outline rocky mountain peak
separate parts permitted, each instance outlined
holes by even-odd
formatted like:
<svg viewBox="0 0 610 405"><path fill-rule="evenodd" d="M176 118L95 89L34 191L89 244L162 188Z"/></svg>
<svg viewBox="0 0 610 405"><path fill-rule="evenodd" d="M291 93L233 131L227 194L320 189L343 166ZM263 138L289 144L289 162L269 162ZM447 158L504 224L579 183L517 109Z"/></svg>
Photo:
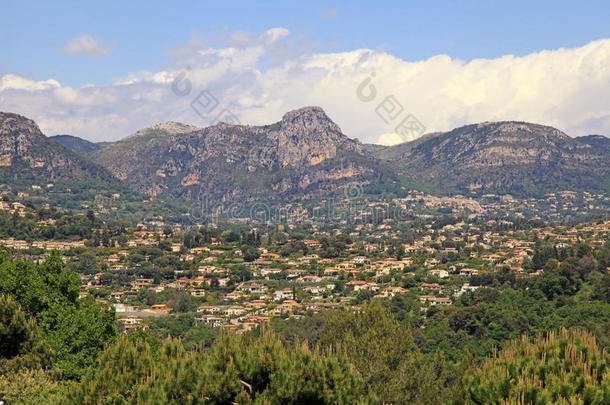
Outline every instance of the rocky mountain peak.
<svg viewBox="0 0 610 405"><path fill-rule="evenodd" d="M577 139L583 139L587 138L589 139L603 141L603 142L610 141L610 138L607 137L603 135L602 135L593 134L585 136L576 138Z"/></svg>
<svg viewBox="0 0 610 405"><path fill-rule="evenodd" d="M575 140L582 144L587 146L599 153L605 153L610 154L610 138L602 135L586 135L588 136L583 136L575 138Z"/></svg>
<svg viewBox="0 0 610 405"><path fill-rule="evenodd" d="M280 123L283 128L292 128L309 131L330 131L340 133L342 132L339 126L330 119L322 108L317 106L309 106L290 111L284 114Z"/></svg>
<svg viewBox="0 0 610 405"><path fill-rule="evenodd" d="M479 137L483 134L493 137L511 136L546 137L567 139L571 139L568 135L557 129L552 127L533 123L517 121L505 121L491 122L488 121L464 126L445 133L454 135L458 134Z"/></svg>
<svg viewBox="0 0 610 405"><path fill-rule="evenodd" d="M123 139L125 140L129 140L140 137L145 136L155 135L160 136L170 136L195 131L201 128L199 128L194 126L173 121L166 121L140 130L133 134Z"/></svg>
<svg viewBox="0 0 610 405"><path fill-rule="evenodd" d="M155 125L149 128L155 130L161 130L170 133L178 133L186 131L194 130L199 129L194 126L173 121L167 121Z"/></svg>
<svg viewBox="0 0 610 405"><path fill-rule="evenodd" d="M4 136L10 134L17 134L16 130L22 130L27 129L29 132L38 134L40 131L38 125L32 120L18 114L6 112L0 112L0 136Z"/></svg>
<svg viewBox="0 0 610 405"><path fill-rule="evenodd" d="M362 153L362 144L347 137L320 107L306 107L286 113L281 121L260 126L221 123L198 130L185 131L183 127L177 127L181 133L174 135L159 134L173 131L176 126L172 123L145 129L137 133L140 137L130 142L120 141L106 145L92 155L93 160L108 168L115 176L142 191L152 195L168 193L176 197L199 198L204 195L212 201L225 201L247 200L257 196L273 197L295 195L315 195L320 190L337 190L343 183L356 180L365 181L372 175L377 164Z"/></svg>
<svg viewBox="0 0 610 405"><path fill-rule="evenodd" d="M542 136L552 138L560 138L564 140L571 139L568 135L556 128L544 125L522 122L509 121L505 122L501 122L497 123L499 132L504 133L521 134L528 134Z"/></svg>
<svg viewBox="0 0 610 405"><path fill-rule="evenodd" d="M274 140L276 146L278 158L282 167L290 166L295 167L303 165L316 165L328 159L335 158L340 151L350 151L362 154L362 145L357 141L351 139L342 133L340 127L329 118L322 108L315 106L310 106L291 111L285 114L279 123L278 130L270 133L270 138Z"/></svg>

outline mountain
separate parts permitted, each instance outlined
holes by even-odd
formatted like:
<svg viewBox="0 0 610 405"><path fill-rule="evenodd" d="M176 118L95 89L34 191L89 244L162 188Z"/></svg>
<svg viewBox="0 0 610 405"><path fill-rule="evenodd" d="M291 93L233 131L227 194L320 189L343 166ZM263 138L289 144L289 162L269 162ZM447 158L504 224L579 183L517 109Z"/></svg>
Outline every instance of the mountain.
<svg viewBox="0 0 610 405"><path fill-rule="evenodd" d="M610 156L606 140L597 137L573 138L552 127L522 122L487 122L461 127L448 132L429 134L411 142L381 149L368 148L374 156L394 166L402 178L422 188L438 192L467 192L471 191L507 193L526 195L534 195L562 189L577 189L610 191Z"/></svg>
<svg viewBox="0 0 610 405"><path fill-rule="evenodd" d="M6 185L32 183L42 183L60 180L79 181L86 181L97 180L107 182L115 182L114 178L106 169L83 158L65 147L43 135L35 122L17 114L0 112L0 181Z"/></svg>
<svg viewBox="0 0 610 405"><path fill-rule="evenodd" d="M121 183L135 191L153 195L167 195L175 198L208 202L210 207L224 208L257 202L286 202L345 196L349 186L357 184L356 193L398 195L408 187L441 194L462 193L494 193L533 196L565 189L610 192L610 139L596 135L572 138L552 127L522 122L491 122L469 125L449 131L427 134L416 140L393 146L365 145L346 136L320 107L305 107L285 114L279 122L261 126L218 124L204 129L170 121L143 129L117 142L93 144L75 137L46 138L33 121L15 114L0 113L0 181L10 184L63 180L89 183L93 180ZM52 139L57 139L83 154L84 158Z"/></svg>
<svg viewBox="0 0 610 405"><path fill-rule="evenodd" d="M55 135L48 138L58 143L80 155L86 155L100 148L102 146L81 138L69 135Z"/></svg>
<svg viewBox="0 0 610 405"><path fill-rule="evenodd" d="M578 142L584 143L601 152L608 154L610 154L610 138L600 135L589 135L575 138Z"/></svg>
<svg viewBox="0 0 610 405"><path fill-rule="evenodd" d="M222 123L202 129L175 123L166 123L142 130L133 135L95 151L92 155L93 160L108 168L114 175L139 191L153 195L164 192L179 198L202 200L227 205L251 201L289 200L314 197L336 192L347 183L371 184L385 172L391 181L392 174L375 159L365 152L362 144L347 137L320 107L305 107L285 114L280 121L270 125L258 126L234 125Z"/></svg>

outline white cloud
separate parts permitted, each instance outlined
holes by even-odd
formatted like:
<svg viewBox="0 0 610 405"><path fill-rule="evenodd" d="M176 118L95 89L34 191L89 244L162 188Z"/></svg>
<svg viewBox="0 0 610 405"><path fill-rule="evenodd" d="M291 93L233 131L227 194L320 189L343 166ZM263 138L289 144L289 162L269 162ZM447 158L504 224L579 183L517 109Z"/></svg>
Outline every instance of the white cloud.
<svg viewBox="0 0 610 405"><path fill-rule="evenodd" d="M11 74L7 74L0 77L0 91L11 89L16 90L34 91L39 90L43 90L60 87L60 83L53 79L49 79L45 81L35 81L27 79Z"/></svg>
<svg viewBox="0 0 610 405"><path fill-rule="evenodd" d="M281 28L276 28L270 29L266 31L264 37L267 43L274 43L290 34L290 31L284 28L279 27Z"/></svg>
<svg viewBox="0 0 610 405"><path fill-rule="evenodd" d="M101 57L110 55L112 52L112 47L101 43L99 38L86 34L78 37L72 40L68 40L65 46L61 49L63 53L83 55L90 57Z"/></svg>
<svg viewBox="0 0 610 405"><path fill-rule="evenodd" d="M208 125L225 107L243 123L264 124L278 121L286 111L306 105L321 105L347 135L365 142L395 143L400 139L412 139L420 134L415 132L397 134L398 123L412 114L428 132L448 130L468 123L498 120L522 120L555 126L573 136L593 133L610 134L610 40L599 40L575 49L547 50L520 57L510 55L493 59L479 59L467 62L440 55L421 61L406 61L387 53L365 49L339 53L306 53L284 28L276 28L257 35L239 32L213 44L194 36L186 45L167 50L174 62L163 71L133 72L107 86L66 87L51 79L44 82L36 82L13 75L5 75L0 78L0 104L3 109L22 113L36 120L47 134L69 133L95 140L117 140L143 127L167 120L180 121L200 126ZM190 106L195 101L203 102L206 94L219 103L212 111L199 114ZM360 84L365 95L356 95ZM373 87L376 94L365 101Z"/></svg>
<svg viewBox="0 0 610 405"><path fill-rule="evenodd" d="M405 142L405 138L400 135L396 133L383 133L385 134L381 134L375 143L380 145L389 146L399 144Z"/></svg>

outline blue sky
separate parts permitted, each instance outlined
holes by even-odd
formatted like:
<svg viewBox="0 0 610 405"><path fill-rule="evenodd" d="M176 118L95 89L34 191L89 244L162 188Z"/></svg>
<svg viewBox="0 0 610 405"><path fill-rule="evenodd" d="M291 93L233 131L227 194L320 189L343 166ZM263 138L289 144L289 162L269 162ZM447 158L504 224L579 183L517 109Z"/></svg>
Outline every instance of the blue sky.
<svg viewBox="0 0 610 405"><path fill-rule="evenodd" d="M592 40L610 37L610 7L607 1L574 2L570 1L516 1L504 2L462 1L415 2L411 1L381 2L360 1L340 2L307 1L303 2L260 1L224 2L109 1L99 2L67 1L11 1L2 6L3 13L0 17L0 69L36 80L54 78L63 83L75 86L91 83L103 84L134 71L161 68L170 61L165 52L167 48L185 43L191 35L203 35L212 45L225 34L237 31L258 32L280 26L289 29L301 42L314 51L349 51L361 48L380 49L408 61L425 59L442 53L466 61L477 58L493 58L508 54L523 55L539 50L581 46ZM104 58L85 58L60 52L66 42L87 32L112 48L112 54Z"/></svg>
<svg viewBox="0 0 610 405"><path fill-rule="evenodd" d="M97 141L115 140L155 123L170 120L201 126L211 125L217 117L203 116L191 106L200 92L209 90L218 101L218 110L227 109L242 123L265 124L279 120L284 112L307 105L320 105L347 135L368 142L390 144L406 140L396 124L407 116L415 117L426 131L442 131L479 121L521 120L554 126L572 136L610 133L610 2L590 1L580 4L564 1L533 1L489 2L478 1L398 2L258 2L62 1L56 2L2 1L0 20L0 110L20 113L35 120L46 134L66 133ZM388 98L394 100L402 114L396 121L384 119L379 112ZM369 103L356 96L359 85L370 79L378 97ZM177 96L171 85L186 72L193 91L185 96ZM410 133L409 140L422 134Z"/></svg>

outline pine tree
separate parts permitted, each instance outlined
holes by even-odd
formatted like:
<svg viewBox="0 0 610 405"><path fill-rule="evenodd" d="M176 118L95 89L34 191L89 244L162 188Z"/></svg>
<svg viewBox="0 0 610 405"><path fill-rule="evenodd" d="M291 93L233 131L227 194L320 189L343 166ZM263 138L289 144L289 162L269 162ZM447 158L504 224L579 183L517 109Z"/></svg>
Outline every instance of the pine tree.
<svg viewBox="0 0 610 405"><path fill-rule="evenodd" d="M147 335L142 334L119 338L116 343L107 347L77 387L71 391L71 401L75 403L92 404L204 404L301 404L308 403L331 404L350 404L362 402L365 391L363 382L353 371L346 359L333 353L309 349L306 344L291 345L283 342L272 330L265 329L259 333L247 333L242 336L224 332L218 342L210 348L201 347L194 351L186 351L179 340L169 339L156 348Z"/></svg>
<svg viewBox="0 0 610 405"><path fill-rule="evenodd" d="M594 336L587 331L562 329L556 332L552 331L545 336L541 334L532 340L526 335L509 343L504 350L497 352L479 367L466 372L462 380L466 394L466 404L606 404L610 403L610 357L607 352L599 347Z"/></svg>

